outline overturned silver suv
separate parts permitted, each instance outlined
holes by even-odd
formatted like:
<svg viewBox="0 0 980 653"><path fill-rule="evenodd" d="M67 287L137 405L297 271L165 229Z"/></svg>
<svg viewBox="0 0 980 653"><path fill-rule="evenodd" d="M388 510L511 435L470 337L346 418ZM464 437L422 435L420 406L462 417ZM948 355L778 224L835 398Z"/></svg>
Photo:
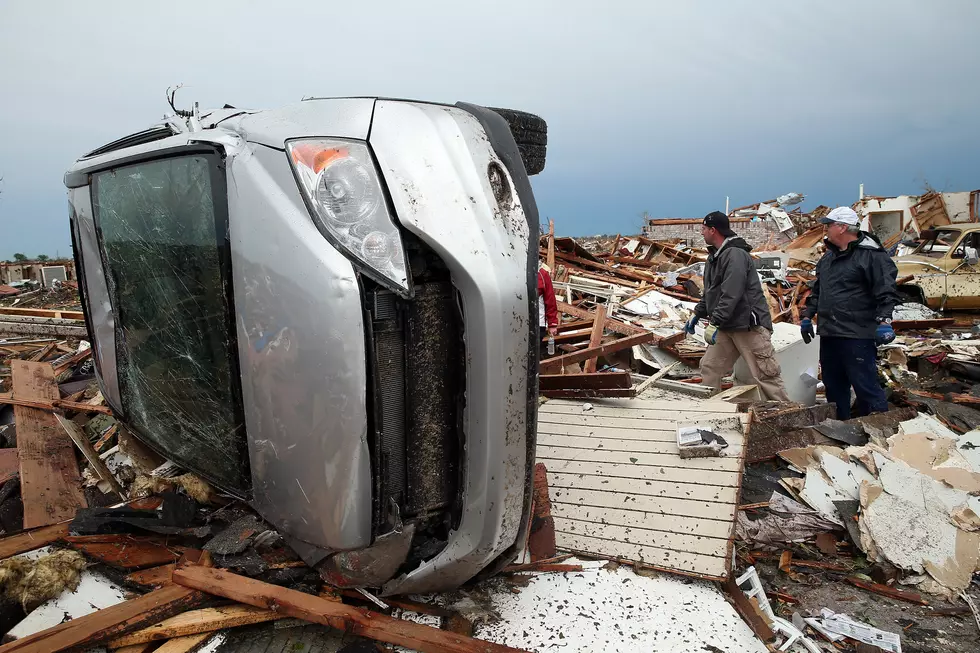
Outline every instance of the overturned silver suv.
<svg viewBox="0 0 980 653"><path fill-rule="evenodd" d="M252 505L327 581L340 586L379 588L384 595L452 588L512 561L527 529L536 420L538 215L527 176L544 166L545 126L536 116L463 104L452 106L387 99L314 99L276 110L183 111L159 125L111 143L79 159L66 175L76 264L102 392L120 419L155 451Z"/></svg>

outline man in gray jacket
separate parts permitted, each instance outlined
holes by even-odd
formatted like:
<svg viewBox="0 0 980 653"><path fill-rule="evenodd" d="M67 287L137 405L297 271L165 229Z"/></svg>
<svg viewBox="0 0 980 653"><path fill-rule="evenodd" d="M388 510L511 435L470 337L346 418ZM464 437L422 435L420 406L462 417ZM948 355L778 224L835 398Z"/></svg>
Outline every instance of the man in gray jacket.
<svg viewBox="0 0 980 653"><path fill-rule="evenodd" d="M893 309L900 300L896 285L897 267L875 236L860 230L857 212L848 207L837 207L821 220L826 226L826 252L816 265L816 278L801 321L801 331L805 342L809 343L814 336L812 318L817 317L820 340L820 363L827 401L836 404L837 418L842 420L888 410L887 400L877 376L877 346L891 342L896 337L891 324ZM851 390L853 386L857 399L851 411Z"/></svg>
<svg viewBox="0 0 980 653"><path fill-rule="evenodd" d="M744 359L763 397L770 400L789 401L781 377L781 372L771 343L772 323L768 307L753 260L749 254L751 247L731 230L728 216L718 211L708 214L704 219L701 231L710 252L705 266L703 297L695 309L695 314L685 328L691 334L699 319L708 318L709 324L705 330L705 340L709 345L701 363L702 384L720 388L722 377L732 373L735 364L740 356Z"/></svg>

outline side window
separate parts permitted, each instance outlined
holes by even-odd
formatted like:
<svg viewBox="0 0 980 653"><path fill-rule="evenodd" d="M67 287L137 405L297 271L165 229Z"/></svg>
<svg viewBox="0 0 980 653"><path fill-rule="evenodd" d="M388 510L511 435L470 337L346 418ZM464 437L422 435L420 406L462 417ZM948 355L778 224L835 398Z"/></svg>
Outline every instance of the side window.
<svg viewBox="0 0 980 653"><path fill-rule="evenodd" d="M957 246L951 257L955 259L970 259L977 258L980 253L980 233L975 232L966 234Z"/></svg>
<svg viewBox="0 0 980 653"><path fill-rule="evenodd" d="M199 471L224 488L245 490L249 480L231 302L224 178L216 155L202 153L156 160L95 174L92 188L94 212L117 330L116 335L117 372L124 415L140 436L176 462Z"/></svg>

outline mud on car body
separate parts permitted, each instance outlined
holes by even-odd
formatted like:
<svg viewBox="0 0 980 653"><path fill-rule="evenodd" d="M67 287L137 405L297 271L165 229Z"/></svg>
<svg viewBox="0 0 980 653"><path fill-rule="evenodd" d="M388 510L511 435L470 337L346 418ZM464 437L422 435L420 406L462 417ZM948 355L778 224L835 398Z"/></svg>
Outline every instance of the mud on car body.
<svg viewBox="0 0 980 653"><path fill-rule="evenodd" d="M454 106L374 98L314 99L276 110L250 111L231 108L180 115L82 156L66 174L75 255L99 381L106 399L128 428L159 453L251 504L309 564L335 585L379 588L385 594L442 590L495 570L512 559L528 522L537 404L536 289L538 216L527 175L544 167L545 125L533 115L462 104Z"/></svg>

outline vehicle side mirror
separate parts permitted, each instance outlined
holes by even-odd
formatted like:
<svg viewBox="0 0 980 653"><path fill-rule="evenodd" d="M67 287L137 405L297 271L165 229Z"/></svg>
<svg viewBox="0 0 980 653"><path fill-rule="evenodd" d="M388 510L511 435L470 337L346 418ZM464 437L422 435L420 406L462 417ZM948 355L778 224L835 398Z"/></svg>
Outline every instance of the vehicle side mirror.
<svg viewBox="0 0 980 653"><path fill-rule="evenodd" d="M971 266L975 266L980 262L980 258L975 254L971 254L966 257L966 261L967 265Z"/></svg>

